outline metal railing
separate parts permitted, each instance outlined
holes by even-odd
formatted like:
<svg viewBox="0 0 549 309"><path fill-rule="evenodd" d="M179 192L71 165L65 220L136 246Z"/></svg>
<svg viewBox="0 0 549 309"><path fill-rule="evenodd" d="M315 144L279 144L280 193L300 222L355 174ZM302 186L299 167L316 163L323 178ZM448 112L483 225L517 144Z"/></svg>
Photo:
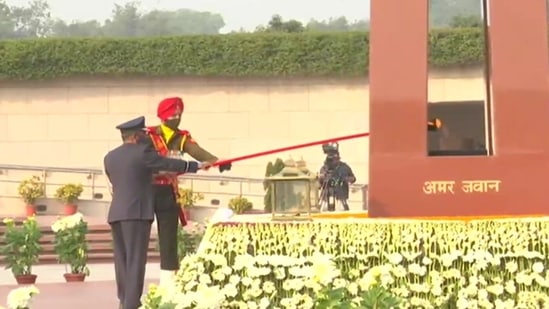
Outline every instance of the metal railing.
<svg viewBox="0 0 549 309"><path fill-rule="evenodd" d="M65 185L62 183L48 182L48 176L53 173L60 173L85 175L90 182L89 184L82 184L85 189L91 190L91 195L92 199L99 200L103 198L97 196L98 189L108 190L107 181L100 182L96 181L98 176L104 177L103 170L98 168L81 168L41 166L14 165L4 164L0 164L0 176L12 171L35 172L39 172L43 181L45 186L58 186ZM188 185L192 190L195 186L195 182L201 181L210 182L217 182L222 186L231 183L239 183L238 193L217 192L213 191L204 192L196 191L200 193L216 195L235 195L259 197L263 197L265 193L260 194L256 194L248 192L244 194L244 185L249 184L264 184L265 178L256 178L218 175L188 174L179 177L180 182L184 182L191 181ZM366 207L367 195L367 185L363 184L353 184L350 188L352 192L362 191L361 201L364 208ZM23 179L0 179L0 183L18 183ZM4 196L0 194L0 197L16 197L14 196ZM350 202L360 202L356 200L350 200Z"/></svg>

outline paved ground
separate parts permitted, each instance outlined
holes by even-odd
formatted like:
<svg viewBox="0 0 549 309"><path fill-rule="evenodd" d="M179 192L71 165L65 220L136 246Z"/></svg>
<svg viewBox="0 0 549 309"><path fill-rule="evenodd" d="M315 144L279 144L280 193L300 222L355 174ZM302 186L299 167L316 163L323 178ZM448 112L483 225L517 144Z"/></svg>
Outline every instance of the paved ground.
<svg viewBox="0 0 549 309"><path fill-rule="evenodd" d="M33 272L38 276L36 284L40 291L40 295L37 295L31 309L67 309L71 308L88 309L93 309L97 308L106 309L114 309L118 308L118 301L116 298L116 289L114 279L113 264L95 264L90 266L90 276L86 278L86 282L82 283L65 283L63 276L65 272L64 266L58 265L49 265L37 266L33 268ZM5 306L7 296L10 290L18 287L11 273L8 270L0 269L0 306ZM147 265L145 290L149 283L157 283L159 276L159 265L156 263Z"/></svg>

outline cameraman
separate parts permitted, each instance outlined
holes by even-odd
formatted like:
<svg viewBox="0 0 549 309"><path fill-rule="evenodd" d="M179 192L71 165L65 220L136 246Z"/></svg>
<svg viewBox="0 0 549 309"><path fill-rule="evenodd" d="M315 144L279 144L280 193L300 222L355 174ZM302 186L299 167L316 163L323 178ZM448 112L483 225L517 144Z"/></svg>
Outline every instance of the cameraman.
<svg viewBox="0 0 549 309"><path fill-rule="evenodd" d="M328 211L335 211L335 200L339 201L342 203L344 211L349 211L349 207L347 201L349 197L349 185L355 183L356 179L349 165L340 160L339 152L337 151L328 154L324 164L320 170L319 178L321 189L321 194L320 198L322 202L326 202L328 207Z"/></svg>

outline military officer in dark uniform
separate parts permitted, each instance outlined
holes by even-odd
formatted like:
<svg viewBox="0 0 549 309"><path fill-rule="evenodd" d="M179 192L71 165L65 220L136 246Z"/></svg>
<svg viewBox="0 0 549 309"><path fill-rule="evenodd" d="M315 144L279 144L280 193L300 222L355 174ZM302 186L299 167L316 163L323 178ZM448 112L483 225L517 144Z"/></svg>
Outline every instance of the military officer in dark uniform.
<svg viewBox="0 0 549 309"><path fill-rule="evenodd" d="M160 251L160 266L161 270L160 279L160 285L169 285L173 284L175 273L179 268L178 245L177 237L179 228L178 217L183 226L187 223L180 205L177 204L178 188L178 179L172 175L156 175L154 182L154 189L155 195L154 200ZM189 131L179 129L184 106L182 99L177 97L163 99L159 104L157 110L157 115L161 121L160 125L147 128L150 144L163 156L180 156L186 153L198 161L212 163L217 162L218 158L200 146L192 137ZM231 163L219 166L219 172L231 170Z"/></svg>
<svg viewBox="0 0 549 309"><path fill-rule="evenodd" d="M207 164L166 158L161 156L151 147L138 141L147 138L145 131L144 117L140 117L117 126L121 132L123 144L107 153L104 159L104 170L112 186L112 200L108 215L108 222L111 227L114 246L114 259L118 297L120 301L120 307L124 309L136 309L140 307L140 300L143 289L148 246L149 246L151 227L154 217L154 194L152 182L153 174L160 171L165 171L177 173L196 173L198 169L207 168Z"/></svg>

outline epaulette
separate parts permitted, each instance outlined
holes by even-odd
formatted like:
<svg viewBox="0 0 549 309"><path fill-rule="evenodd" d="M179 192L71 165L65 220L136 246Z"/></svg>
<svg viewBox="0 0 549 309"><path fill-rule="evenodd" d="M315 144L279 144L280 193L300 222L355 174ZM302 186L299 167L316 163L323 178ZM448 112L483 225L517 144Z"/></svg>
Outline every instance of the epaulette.
<svg viewBox="0 0 549 309"><path fill-rule="evenodd" d="M186 130L179 130L179 134L182 136L190 136L190 132Z"/></svg>

